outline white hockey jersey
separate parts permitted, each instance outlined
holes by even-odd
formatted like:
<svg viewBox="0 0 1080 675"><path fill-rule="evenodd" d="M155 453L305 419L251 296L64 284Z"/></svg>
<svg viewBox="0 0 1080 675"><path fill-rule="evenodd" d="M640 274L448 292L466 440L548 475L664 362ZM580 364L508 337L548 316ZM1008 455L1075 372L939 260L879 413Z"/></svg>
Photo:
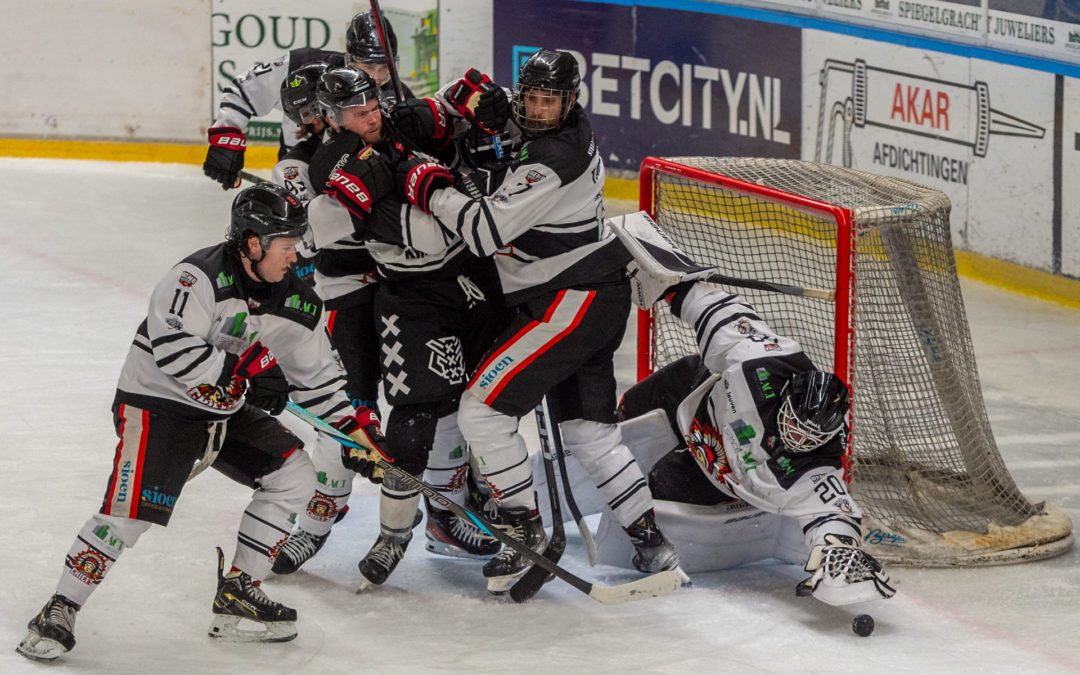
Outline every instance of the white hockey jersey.
<svg viewBox="0 0 1080 675"><path fill-rule="evenodd" d="M198 251L173 267L153 290L146 319L139 326L120 375L115 402L187 419L220 419L238 410L244 401L242 393L220 385L227 353L240 355L257 340L272 350L290 386L290 399L332 424L354 411L344 390L345 373L326 331L323 304L314 292L290 273L278 284L258 284L248 278L238 259L226 252L224 243Z"/></svg>
<svg viewBox="0 0 1080 675"><path fill-rule="evenodd" d="M828 532L861 539L861 511L846 490L842 467L847 434L842 433L811 453L789 453L778 439L776 419L782 385L795 374L814 367L798 343L775 334L744 299L710 284L696 283L672 311L694 328L704 365L712 374L679 405L677 417L688 447L703 472L719 490L763 510L795 518L801 524L808 547L820 543Z"/></svg>

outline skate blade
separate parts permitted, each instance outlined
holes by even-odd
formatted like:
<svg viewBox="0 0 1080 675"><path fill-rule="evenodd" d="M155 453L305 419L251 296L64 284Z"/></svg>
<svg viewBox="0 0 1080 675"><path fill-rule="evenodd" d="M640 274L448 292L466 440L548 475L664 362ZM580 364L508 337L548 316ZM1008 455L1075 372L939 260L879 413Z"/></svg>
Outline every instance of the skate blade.
<svg viewBox="0 0 1080 675"><path fill-rule="evenodd" d="M34 661L45 662L52 662L68 651L62 644L54 640L42 637L31 631L15 650L23 656Z"/></svg>
<svg viewBox="0 0 1080 675"><path fill-rule="evenodd" d="M429 537L425 545L426 550L432 553L443 556L477 560L487 560L494 556L498 551L488 554L471 553L457 546L435 539Z"/></svg>
<svg viewBox="0 0 1080 675"><path fill-rule="evenodd" d="M261 631L242 629L237 628L242 617L227 615L215 615L208 633L209 637L225 642L240 643L260 642L269 643L290 641L297 636L295 622L288 621L270 622L250 622L265 628Z"/></svg>
<svg viewBox="0 0 1080 675"><path fill-rule="evenodd" d="M518 573L510 575L491 577L487 578L487 588L488 592L494 595L505 595L516 582L516 581L522 577L529 568L527 567Z"/></svg>

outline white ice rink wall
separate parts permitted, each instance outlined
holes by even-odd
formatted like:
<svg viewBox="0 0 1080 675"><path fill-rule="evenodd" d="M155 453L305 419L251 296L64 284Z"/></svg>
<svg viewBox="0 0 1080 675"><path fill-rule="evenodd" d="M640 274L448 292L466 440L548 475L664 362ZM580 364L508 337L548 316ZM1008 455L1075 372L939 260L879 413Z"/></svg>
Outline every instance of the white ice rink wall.
<svg viewBox="0 0 1080 675"><path fill-rule="evenodd" d="M401 39L416 31L414 19L437 7L439 81L444 82L475 64L508 85L524 49L544 45L574 50L583 66L584 98L609 168L631 171L645 154L733 154L816 159L921 182L944 190L953 201L954 242L959 249L1053 274L1063 284L1080 277L1080 135L1080 17L1069 14L1070 2L1023 3L1016 0L780 0L734 4L691 1L383 0ZM229 75L303 45L341 50L348 17L369 7L367 2L255 0L215 0L64 2L45 0L18 5L3 24L6 96L0 97L0 136L9 138L80 139L201 144L219 89ZM1047 17L1015 15L1030 4Z"/></svg>

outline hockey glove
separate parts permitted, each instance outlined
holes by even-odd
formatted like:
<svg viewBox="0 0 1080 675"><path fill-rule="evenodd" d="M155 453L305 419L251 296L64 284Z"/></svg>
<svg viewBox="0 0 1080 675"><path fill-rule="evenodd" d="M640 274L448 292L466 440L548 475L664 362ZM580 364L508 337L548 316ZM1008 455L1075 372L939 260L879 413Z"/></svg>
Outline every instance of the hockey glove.
<svg viewBox="0 0 1080 675"><path fill-rule="evenodd" d="M279 415L284 409L289 399L289 384L271 351L259 342L255 342L240 356L233 373L233 379L247 382L247 401L253 405L266 411L273 415Z"/></svg>
<svg viewBox="0 0 1080 675"><path fill-rule="evenodd" d="M362 149L356 157L344 156L331 173L324 191L340 203L354 215L362 219L372 210L374 203L391 192L394 186L392 173L386 159L378 153L369 145Z"/></svg>
<svg viewBox="0 0 1080 675"><path fill-rule="evenodd" d="M239 183L239 173L244 166L244 155L246 147L246 138L243 132L235 127L216 127L208 129L209 146L203 168L204 173L213 180L220 183L225 190L236 187Z"/></svg>
<svg viewBox="0 0 1080 675"><path fill-rule="evenodd" d="M810 595L829 605L838 606L882 598L890 598L896 593L889 583L889 577L878 561L859 547L859 542L850 536L825 534L824 543L813 547L804 570L813 573L811 577L799 583L795 589L798 596Z"/></svg>
<svg viewBox="0 0 1080 675"><path fill-rule="evenodd" d="M510 116L510 106L505 92L486 75L475 69L470 69L449 91L447 97L454 109L468 121L476 124L486 132L494 134L504 127Z"/></svg>
<svg viewBox="0 0 1080 675"><path fill-rule="evenodd" d="M443 104L433 98L407 99L394 105L390 113L390 117L395 128L414 142L421 143L432 151L437 151L446 147L451 139L451 130L448 117Z"/></svg>
<svg viewBox="0 0 1080 675"><path fill-rule="evenodd" d="M440 164L415 157L409 157L397 163L395 170L396 185L399 196L417 207L426 213L431 213L429 203L434 191L451 186L453 182L453 177L449 170Z"/></svg>
<svg viewBox="0 0 1080 675"><path fill-rule="evenodd" d="M368 408L360 408L352 415L344 418L333 426L345 434L363 448L358 448L342 445L342 462L345 467L356 472L377 484L383 482L384 470L377 465L380 460L392 461L383 450L386 442L381 430L378 415Z"/></svg>

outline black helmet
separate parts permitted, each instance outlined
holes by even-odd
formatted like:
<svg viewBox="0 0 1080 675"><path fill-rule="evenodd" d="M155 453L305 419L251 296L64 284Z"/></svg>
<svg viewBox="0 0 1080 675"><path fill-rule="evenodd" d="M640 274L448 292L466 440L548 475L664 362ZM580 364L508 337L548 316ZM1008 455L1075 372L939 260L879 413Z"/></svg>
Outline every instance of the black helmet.
<svg viewBox="0 0 1080 675"><path fill-rule="evenodd" d="M348 66L328 70L320 77L316 89L318 102L325 118L341 127L343 109L349 107L362 105L371 100L381 101L381 94L378 86L372 77L358 68Z"/></svg>
<svg viewBox="0 0 1080 675"><path fill-rule="evenodd" d="M577 61L570 52L548 49L542 49L528 58L521 68L514 89L512 103L513 115L519 127L527 133L535 134L557 130L569 114L579 89L580 79ZM529 90L541 90L559 98L561 102L561 111L556 119L528 117L523 97Z"/></svg>
<svg viewBox="0 0 1080 675"><path fill-rule="evenodd" d="M319 80L328 68L326 63L316 61L301 66L287 76L281 86L280 95L283 112L289 119L299 126L310 123L321 116L316 99L316 87Z"/></svg>
<svg viewBox="0 0 1080 675"><path fill-rule="evenodd" d="M364 12L354 15L346 34L347 53L355 60L364 63L385 63L386 57L374 18L370 12ZM398 41L388 18L383 15L383 26L386 38L392 52L391 56L396 62L398 51Z"/></svg>
<svg viewBox="0 0 1080 675"><path fill-rule="evenodd" d="M834 437L841 430L849 409L849 391L843 381L834 374L817 370L811 370L796 375L786 383L781 393L781 404L778 416L779 435L787 450L793 452L811 452Z"/></svg>
<svg viewBox="0 0 1080 675"><path fill-rule="evenodd" d="M234 200L231 211L231 222L226 239L234 251L247 255L247 239L251 236L257 236L264 251L269 248L272 239L280 237L303 237L308 230L308 220L305 208L286 188L270 182L261 182L240 191Z"/></svg>

